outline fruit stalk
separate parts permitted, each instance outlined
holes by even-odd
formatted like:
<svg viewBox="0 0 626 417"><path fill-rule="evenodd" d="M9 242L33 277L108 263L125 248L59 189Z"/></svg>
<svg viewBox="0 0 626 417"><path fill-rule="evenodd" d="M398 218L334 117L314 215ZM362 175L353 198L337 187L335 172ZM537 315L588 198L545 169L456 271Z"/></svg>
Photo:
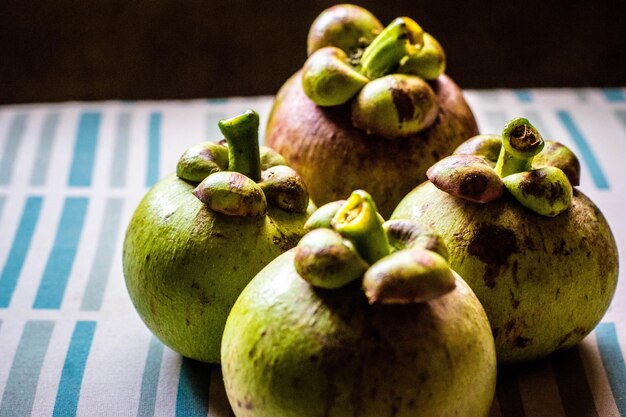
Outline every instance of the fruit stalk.
<svg viewBox="0 0 626 417"><path fill-rule="evenodd" d="M405 56L415 54L423 45L423 30L415 21L407 17L401 17L396 19L383 30L364 51L360 61L359 70L361 73L370 79L375 79L394 72L400 64L400 62Z"/></svg>
<svg viewBox="0 0 626 417"><path fill-rule="evenodd" d="M228 147L228 159L229 161L228 170L240 173L257 182L261 179L261 170L259 144L258 138L259 120L258 114L252 110L248 110L242 114L229 119L219 121L218 126L227 141Z"/></svg>
<svg viewBox="0 0 626 417"><path fill-rule="evenodd" d="M513 119L507 123L503 130L502 137L502 145L495 169L497 174L502 178L515 173L531 170L532 166L532 159L544 148L544 140L534 126L526 119L521 117Z"/></svg>
<svg viewBox="0 0 626 417"><path fill-rule="evenodd" d="M334 217L331 222L332 227L345 238L351 241L359 255L369 263L372 264L390 253L387 236L383 228L383 222L377 211L376 206L371 196L366 191L358 190L353 192L346 202L339 210Z"/></svg>

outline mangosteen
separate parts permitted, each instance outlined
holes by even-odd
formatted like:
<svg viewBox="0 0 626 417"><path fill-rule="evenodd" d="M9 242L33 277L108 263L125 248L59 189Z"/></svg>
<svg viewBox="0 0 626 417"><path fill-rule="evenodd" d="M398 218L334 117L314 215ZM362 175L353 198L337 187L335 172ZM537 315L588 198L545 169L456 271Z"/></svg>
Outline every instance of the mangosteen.
<svg viewBox="0 0 626 417"><path fill-rule="evenodd" d="M267 147L259 149L258 138L259 116L250 110L244 114L218 123L227 143L203 142L187 150L179 160L176 173L165 177L150 189L138 206L128 226L123 248L123 268L128 292L137 311L149 329L165 344L180 354L201 361L219 363L221 336L227 316L238 295L252 278L273 259L295 245L303 235L309 201L305 185L294 170L284 165L282 157Z"/></svg>
<svg viewBox="0 0 626 417"><path fill-rule="evenodd" d="M222 345L222 370L227 394L236 417L353 417L487 416L493 399L496 377L496 360L493 338L482 305L461 277L450 269L442 241L429 229L414 221L402 220L383 222L370 195L363 191L355 191L347 200L321 207L306 224L312 230L302 238L297 247L280 256L261 271L244 290L236 302L227 320Z"/></svg>
<svg viewBox="0 0 626 417"><path fill-rule="evenodd" d="M442 236L449 250L451 266L465 278L485 307L494 334L499 363L518 362L541 358L555 351L572 347L590 333L606 312L615 292L618 276L618 255L615 240L605 218L595 204L577 188L580 175L580 164L571 150L558 142L546 141L527 119L518 118L510 121L504 128L502 135L480 135L469 140L458 148L455 153L434 165L428 172L429 181L417 187L402 200L392 215L392 219L420 219Z"/></svg>
<svg viewBox="0 0 626 417"><path fill-rule="evenodd" d="M277 94L267 125L265 143L280 152L306 182L313 202L319 205L344 198L353 190L359 188L367 189L377 201L382 215L387 217L402 198L414 187L425 180L427 168L450 153L466 139L478 133L476 121L458 86L445 74L446 60L444 50L434 37L408 17L397 18L384 28L378 19L368 11L358 6L345 4L333 6L321 13L311 26L308 38L308 58L303 67L284 84Z"/></svg>

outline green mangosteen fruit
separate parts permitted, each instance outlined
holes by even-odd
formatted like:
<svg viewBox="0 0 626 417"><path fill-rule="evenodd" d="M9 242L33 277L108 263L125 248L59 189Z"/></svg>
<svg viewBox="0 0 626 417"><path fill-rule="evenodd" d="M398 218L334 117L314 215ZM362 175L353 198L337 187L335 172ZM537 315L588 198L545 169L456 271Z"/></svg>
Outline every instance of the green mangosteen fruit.
<svg viewBox="0 0 626 417"><path fill-rule="evenodd" d="M569 348L581 341L599 322L608 308L615 291L618 277L618 257L616 243L607 221L594 203L577 188L580 175L580 164L572 151L558 142L544 141L539 132L525 118L515 118L506 125L501 135L479 135L462 144L453 154L434 165L428 172L429 181L417 187L404 198L393 213L392 219L418 219L434 229L444 240L449 252L449 261L453 269L463 276L483 304L492 325L499 363L526 361L541 358L555 351Z"/></svg>
<svg viewBox="0 0 626 417"><path fill-rule="evenodd" d="M259 116L250 110L240 116L218 122L226 143L203 142L187 150L179 160L176 173L165 177L150 189L138 206L128 225L123 250L123 265L126 284L131 299L138 313L149 329L165 344L182 355L201 361L217 363L220 358L220 341L227 316L238 295L252 278L274 258L296 245L303 235L309 201L306 187L294 170L284 165L283 157L267 147L259 149L258 138Z"/></svg>
<svg viewBox="0 0 626 417"><path fill-rule="evenodd" d="M375 199L383 216L388 217L401 199L414 187L425 180L427 168L450 153L467 138L478 134L476 121L458 86L445 74L446 60L444 50L434 37L425 31L413 20L407 17L397 18L386 27L368 11L358 6L342 3L323 11L310 28L308 39L308 58L303 67L286 82L277 93L266 129L265 143L280 152L306 182L313 202L319 206L343 198L356 188L367 189Z"/></svg>
<svg viewBox="0 0 626 417"><path fill-rule="evenodd" d="M222 370L227 394L236 417L353 417L487 416L493 399L496 377L496 359L493 338L485 312L470 288L450 267L446 259L447 253L441 239L429 229L412 220L383 221L370 195L360 189L343 202L327 204L314 213L307 225L310 230L294 248L280 256L261 271L242 292L228 317L222 343Z"/></svg>

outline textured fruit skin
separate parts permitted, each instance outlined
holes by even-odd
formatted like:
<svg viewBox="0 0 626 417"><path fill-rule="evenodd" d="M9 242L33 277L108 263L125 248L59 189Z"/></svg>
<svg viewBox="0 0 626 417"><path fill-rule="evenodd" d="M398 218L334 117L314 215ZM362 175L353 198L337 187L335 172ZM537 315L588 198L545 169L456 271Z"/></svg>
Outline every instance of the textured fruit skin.
<svg viewBox="0 0 626 417"><path fill-rule="evenodd" d="M149 329L164 343L184 356L207 362L219 363L221 334L230 308L245 285L270 261L295 245L304 233L303 226L308 214L292 214L270 207L267 215L259 217L242 217L228 216L210 210L191 193L195 186L170 174L159 182L148 192L138 206L128 226L123 251L123 265L127 288L135 308Z"/></svg>
<svg viewBox="0 0 626 417"><path fill-rule="evenodd" d="M369 305L357 283L335 290L315 289L300 277L293 266L294 251L288 251L263 269L245 289L235 304L226 324L222 347L222 370L229 400L237 417L354 417L487 416L495 390L496 362L492 335L482 306L464 281L457 276L457 289L439 298L425 303L400 305Z"/></svg>
<svg viewBox="0 0 626 417"><path fill-rule="evenodd" d="M375 200L380 213L387 218L401 199L418 184L426 180L426 170L440 159L452 153L455 148L468 138L479 133L475 119L460 90L450 78L444 75L429 83L436 94L440 111L432 126L416 135L395 139L367 134L352 125L350 104L329 108L316 106L304 93L301 86L301 73L297 72L283 86L278 93L268 123L264 142L283 155L289 163L304 179L313 202L318 206L333 201L346 198L355 189L366 189Z"/></svg>
<svg viewBox="0 0 626 417"><path fill-rule="evenodd" d="M554 218L538 215L525 208L507 193L501 199L482 205L457 198L437 189L430 182L426 182L407 195L392 214L393 219L418 219L431 227L444 239L450 254L449 262L454 270L461 274L481 301L488 315L494 334L499 363L526 361L541 358L555 351L569 348L581 341L598 323L608 308L616 288L618 273L618 258L615 240L605 219L597 207L582 193L575 189L571 207Z"/></svg>

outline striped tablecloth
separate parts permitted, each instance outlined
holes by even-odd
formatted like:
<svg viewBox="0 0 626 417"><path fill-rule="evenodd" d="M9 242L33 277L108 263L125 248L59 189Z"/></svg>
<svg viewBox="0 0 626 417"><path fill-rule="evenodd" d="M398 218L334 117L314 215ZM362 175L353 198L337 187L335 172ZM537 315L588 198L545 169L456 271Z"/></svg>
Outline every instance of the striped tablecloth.
<svg viewBox="0 0 626 417"><path fill-rule="evenodd" d="M121 250L126 224L144 192L160 177L173 170L183 149L205 139L219 139L217 121L251 108L258 110L264 122L271 104L270 96L219 100L73 103L0 106L0 416L231 416L218 368L182 358L154 338L137 316L127 295L122 274ZM475 112L482 132L499 132L507 120L517 115L529 118L547 138L564 142L580 156L583 168L580 188L595 201L607 217L620 246L622 266L626 249L626 89L539 90L468 91L466 95ZM613 305L597 329L576 348L535 363L500 368L492 416L626 416L626 369L623 353L626 343L625 277L623 273Z"/></svg>

